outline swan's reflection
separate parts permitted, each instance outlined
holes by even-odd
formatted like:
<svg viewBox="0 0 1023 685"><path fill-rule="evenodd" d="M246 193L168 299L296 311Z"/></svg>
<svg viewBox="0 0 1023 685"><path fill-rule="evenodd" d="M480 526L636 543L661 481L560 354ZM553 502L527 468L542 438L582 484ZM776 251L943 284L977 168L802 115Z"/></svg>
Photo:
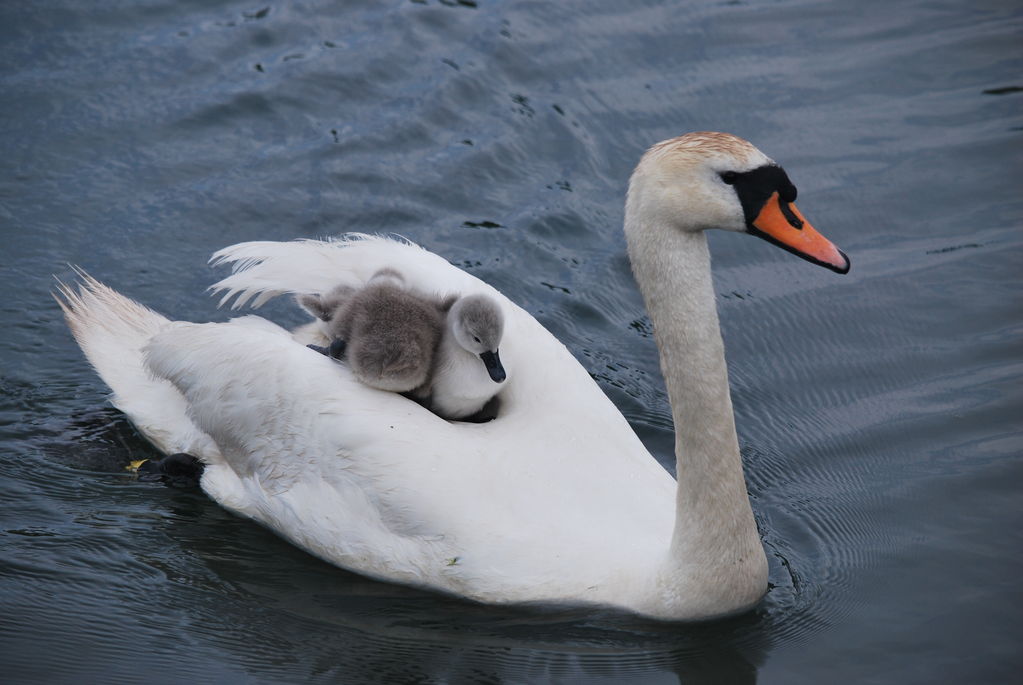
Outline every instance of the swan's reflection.
<svg viewBox="0 0 1023 685"><path fill-rule="evenodd" d="M662 623L608 611L546 606L499 608L370 580L319 561L247 521L234 518L197 493L173 492L167 496L175 518L172 534L180 549L167 551L148 562L169 565L164 574L190 586L180 595L170 583L157 594L169 611L183 612L193 636L200 637L256 677L285 677L288 681L401 682L522 682L564 681L611 682L754 683L767 649L771 615L764 611L704 624Z"/></svg>
<svg viewBox="0 0 1023 685"><path fill-rule="evenodd" d="M786 569L773 554L771 576L775 588L758 610L737 617L701 624L663 623L609 611L549 606L504 608L482 605L416 589L373 581L319 561L250 522L228 514L198 491L139 482L122 499L133 524L131 554L155 573L141 575L137 591L120 596L140 618L140 628L131 639L136 649L150 651L154 645L189 643L202 645L188 656L200 671L208 664L231 663L259 679L282 678L291 682L527 682L562 681L608 682L753 683L775 636L792 629L794 592ZM71 431L120 460L150 449L116 411L103 409L76 420Z"/></svg>

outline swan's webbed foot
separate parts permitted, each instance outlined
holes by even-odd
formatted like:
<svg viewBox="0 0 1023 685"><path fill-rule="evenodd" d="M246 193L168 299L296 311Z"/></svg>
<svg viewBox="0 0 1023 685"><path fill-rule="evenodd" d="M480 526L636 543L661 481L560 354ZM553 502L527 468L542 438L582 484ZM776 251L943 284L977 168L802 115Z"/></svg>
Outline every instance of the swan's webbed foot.
<svg viewBox="0 0 1023 685"><path fill-rule="evenodd" d="M168 485L179 487L194 487L198 486L205 467L202 462L194 456L184 453L175 453L159 459L153 459L147 460L140 465L137 471L141 480L158 480Z"/></svg>

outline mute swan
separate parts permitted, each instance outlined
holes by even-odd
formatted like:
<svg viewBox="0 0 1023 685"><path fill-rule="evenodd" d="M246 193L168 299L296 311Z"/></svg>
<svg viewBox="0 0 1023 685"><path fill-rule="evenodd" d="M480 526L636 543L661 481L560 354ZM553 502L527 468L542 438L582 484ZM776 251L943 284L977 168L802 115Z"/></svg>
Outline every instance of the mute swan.
<svg viewBox="0 0 1023 685"><path fill-rule="evenodd" d="M630 181L625 212L625 234L635 275L651 315L676 427L677 483L647 452L626 421L565 347L528 314L489 286L414 245L378 238L234 245L213 255L215 263L234 263L235 272L214 286L238 307L257 295L254 306L285 292L324 292L342 275L361 283L383 267L397 268L415 287L493 296L503 311L507 336L502 350L517 377L503 392L500 417L486 424L449 423L401 396L359 385L347 369L297 343L288 332L256 316L209 324L172 322L85 276L78 292L62 287L66 319L88 358L114 392L112 400L164 453L187 452L204 461L203 490L227 509L260 522L300 547L334 564L377 578L425 587L488 603L549 602L607 605L663 620L702 619L741 611L755 605L767 589L767 563L748 500L737 443L704 229L716 228L751 233L841 274L849 270L848 258L810 226L794 206L795 190L783 170L748 142L724 133L693 133L655 145L643 156Z"/></svg>
<svg viewBox="0 0 1023 685"><path fill-rule="evenodd" d="M320 333L330 342L327 351L314 344L308 346L337 358L345 355L353 372L362 383L379 389L411 394L414 398L424 400L431 410L446 419L462 419L478 413L497 393L506 376L499 354L499 345L503 332L503 318L500 308L492 298L480 294L442 298L407 289L402 275L390 268L377 272L361 290L342 284L325 294L300 294L295 298L301 306L321 320Z"/></svg>

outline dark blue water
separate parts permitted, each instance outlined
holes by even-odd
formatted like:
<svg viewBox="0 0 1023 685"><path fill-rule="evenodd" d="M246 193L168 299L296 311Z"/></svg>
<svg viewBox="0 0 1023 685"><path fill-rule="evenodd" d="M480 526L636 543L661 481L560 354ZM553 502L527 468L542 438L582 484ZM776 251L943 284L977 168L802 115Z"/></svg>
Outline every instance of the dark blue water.
<svg viewBox="0 0 1023 685"><path fill-rule="evenodd" d="M1023 244L1023 10L1014 2L832 2L809 0L714 2L516 2L456 0L264 3L136 1L91 3L43 1L0 5L0 573L0 667L9 682L280 682L999 683L1019 675L1023 577L1021 275ZM716 283L750 494L772 565L770 593L755 611L735 619L680 627L595 611L495 609L364 579L321 563L191 491L134 481L122 466L154 452L104 400L106 390L82 358L48 293L71 262L168 316L199 321L226 319L203 290L219 277L204 262L218 248L244 240L320 237L352 230L404 234L500 288L537 317L574 351L665 466L673 465L670 415L647 319L628 269L620 227L627 176L647 145L689 130L725 130L749 139L781 162L799 188L801 211L852 257L853 271L843 278L741 235L713 235ZM286 302L264 310L282 324L302 319Z"/></svg>

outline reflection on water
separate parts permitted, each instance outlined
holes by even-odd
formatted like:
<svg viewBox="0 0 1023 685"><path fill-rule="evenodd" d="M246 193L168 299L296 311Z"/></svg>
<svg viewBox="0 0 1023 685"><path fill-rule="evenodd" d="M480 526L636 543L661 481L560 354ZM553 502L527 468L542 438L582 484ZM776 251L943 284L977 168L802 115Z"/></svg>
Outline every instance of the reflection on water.
<svg viewBox="0 0 1023 685"><path fill-rule="evenodd" d="M19 682L217 681L474 682L1006 682L1018 668L1019 607L1011 593L1020 574L1019 464L1019 260L1020 10L1004 2L839 5L824 2L576 3L401 1L386 3L169 3L9 3L0 9L4 128L0 138L0 232L5 239L0 335L0 648L5 672ZM712 235L716 282L748 487L771 564L771 591L755 612L706 624L674 626L606 612L555 607L494 608L368 580L330 567L218 508L198 492L136 481L122 466L154 452L102 398L106 391L85 364L47 293L73 262L169 316L202 321L227 318L202 291L217 278L204 264L213 250L242 240L317 237L353 230L405 234L503 290L569 345L665 467L674 468L672 427L649 324L630 274L620 230L624 187L640 152L653 141L700 128L746 136L787 166L808 219L851 254L855 269L841 279L740 235ZM266 316L291 325L302 316L283 301L264 308Z"/></svg>
<svg viewBox="0 0 1023 685"><path fill-rule="evenodd" d="M32 500L60 503L62 510L28 528L3 530L6 550L17 561L7 579L22 590L6 602L11 615L33 618L7 639L19 648L8 653L8 665L32 673L40 663L77 664L84 653L108 669L128 653L138 669L158 673L173 669L177 678L204 675L208 660L227 660L253 677L300 681L343 678L361 682L496 678L514 681L575 677L608 682L639 679L656 672L676 673L685 682L753 682L764 647L754 636L786 612L771 601L756 613L699 627L652 622L621 614L552 606L496 608L362 578L319 562L254 525L226 514L199 492L140 482L117 470L122 462L101 465L92 455L104 451L135 457L149 449L112 410L94 411L67 427L76 452L48 451L49 468L25 467L4 475L20 483ZM97 628L78 640L53 642L52 629L69 620L88 621ZM39 605L35 599L43 586L57 600ZM87 478L74 478L82 454L88 462Z"/></svg>

